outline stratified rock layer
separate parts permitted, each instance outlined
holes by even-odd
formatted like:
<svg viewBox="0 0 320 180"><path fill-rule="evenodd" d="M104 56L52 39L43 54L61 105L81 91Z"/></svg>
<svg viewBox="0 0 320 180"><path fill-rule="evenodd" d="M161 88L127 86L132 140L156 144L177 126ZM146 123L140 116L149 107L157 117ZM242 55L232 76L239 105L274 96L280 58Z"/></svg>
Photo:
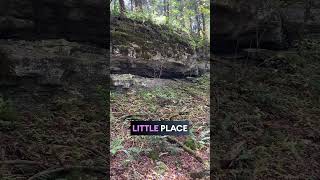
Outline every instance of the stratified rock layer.
<svg viewBox="0 0 320 180"><path fill-rule="evenodd" d="M280 5L281 2L277 1L260 1L256 0L240 1L233 0L229 1L217 0L213 5L214 13L213 11L214 17L211 37L213 37L212 46L213 51L217 53L222 52L230 53L242 48L256 48L279 49L283 49L291 46L294 41L303 38L301 37L319 38L320 34L320 5L316 0L304 1L288 1L288 4L284 5Z"/></svg>
<svg viewBox="0 0 320 180"><path fill-rule="evenodd" d="M106 59L106 51L105 49L74 42L69 42L60 38L60 40L47 40L35 41L13 40L0 40L1 57L2 63L7 65L6 69L9 69L6 74L2 75L0 83L1 94L13 101L16 101L16 105L20 108L25 110L47 105L53 102L57 98L75 98L81 101L96 101L99 95L97 89L99 85L107 87L108 79L108 62Z"/></svg>
<svg viewBox="0 0 320 180"><path fill-rule="evenodd" d="M111 73L120 74L133 74L146 77L167 78L183 78L189 76L198 76L209 70L208 56L209 52L204 52L206 56L195 51L194 47L191 46L191 41L186 33L175 31L163 25L156 25L151 22L145 22L128 19L127 18L113 17L111 21L111 34L112 38L111 45Z"/></svg>
<svg viewBox="0 0 320 180"><path fill-rule="evenodd" d="M18 0L0 0L0 38L31 39L63 38L72 41L88 42L98 44L102 46L106 45L108 41L107 36L107 26L110 20L107 18L106 1L102 0L68 0L64 1L60 0L26 0L22 1Z"/></svg>

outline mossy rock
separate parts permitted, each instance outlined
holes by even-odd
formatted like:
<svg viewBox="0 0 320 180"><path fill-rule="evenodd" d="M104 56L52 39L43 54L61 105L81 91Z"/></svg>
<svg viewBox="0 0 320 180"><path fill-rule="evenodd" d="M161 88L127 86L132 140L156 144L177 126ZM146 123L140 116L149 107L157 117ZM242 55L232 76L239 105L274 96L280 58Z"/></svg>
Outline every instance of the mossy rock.
<svg viewBox="0 0 320 180"><path fill-rule="evenodd" d="M142 49L149 51L153 49L158 49L160 44L164 44L168 47L175 49L179 46L184 48L189 52L193 52L192 45L188 42L191 42L187 34L182 34L168 27L163 25L159 26L150 22L142 22L125 18L120 18L114 17L111 23L112 31L111 30L112 40L112 45L127 45L134 42L140 47L145 47ZM165 50L168 48L165 48L164 52L165 54Z"/></svg>

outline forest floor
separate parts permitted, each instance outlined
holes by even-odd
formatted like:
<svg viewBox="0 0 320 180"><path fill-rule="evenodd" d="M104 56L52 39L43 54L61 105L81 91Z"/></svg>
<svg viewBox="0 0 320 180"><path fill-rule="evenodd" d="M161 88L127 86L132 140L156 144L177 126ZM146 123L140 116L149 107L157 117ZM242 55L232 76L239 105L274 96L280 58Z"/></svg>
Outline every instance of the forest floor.
<svg viewBox="0 0 320 180"><path fill-rule="evenodd" d="M208 163L209 145L212 147L211 172L212 177L218 179L320 179L320 173L320 73L320 42L306 40L301 42L293 49L282 51L268 51L267 56L245 57L236 58L212 56L214 65L211 88L208 76L203 77L196 83L177 82L170 86L164 88L130 91L125 94L111 94L113 118L111 128L111 151L113 155L111 165L113 179L125 179L129 178L144 179L190 179L193 172L197 172L207 168L205 164L201 164L192 156L173 144L168 143L164 138L156 137L134 137L129 135L129 119L125 119L129 114L131 119L155 119L159 118L170 119L171 115L178 119L189 119L193 124L191 137L178 138L181 142L193 149ZM211 144L207 141L209 136L209 86L212 90L211 119ZM180 113L184 115L175 116ZM188 112L185 116L184 112Z"/></svg>
<svg viewBox="0 0 320 180"><path fill-rule="evenodd" d="M212 57L214 64L214 88L216 92L218 101L218 112L217 116L212 117L213 135L211 140L213 153L211 162L213 178L222 179L320 179L320 173L320 53L320 42L306 40L294 49L286 51L275 51L271 57L261 59L257 58L252 59L244 58L231 59Z"/></svg>
<svg viewBox="0 0 320 180"><path fill-rule="evenodd" d="M125 93L111 92L111 110L113 115L111 119L111 179L189 179L193 174L209 168L209 143L210 139L209 120L209 87L210 79L208 75L190 80L166 80L166 84L158 87L132 89ZM189 120L192 125L190 135L177 138L180 142L200 156L204 162L200 162L193 156L174 143L167 141L166 137L156 136L131 136L129 131L130 121L135 119L170 120Z"/></svg>
<svg viewBox="0 0 320 180"><path fill-rule="evenodd" d="M259 59L238 58L236 59L212 57L214 65L211 88L208 75L190 80L174 80L170 83L157 88L141 89L134 89L121 93L111 92L111 110L113 115L111 121L111 179L190 179L195 173L209 167L209 146L213 147L211 165L213 178L220 179L320 179L320 42L304 41L296 49L275 52L271 57ZM107 149L105 142L105 120L99 120L95 117L97 113L94 109L83 109L83 103L76 104L72 99L61 99L54 102L59 109L45 118L40 114L32 114L25 112L20 116L8 107L8 103L0 99L0 179L26 179L35 176L44 178L80 177L88 179L103 179L106 175L100 172L105 169ZM152 136L130 136L128 128L132 119L186 119L192 122L192 130L189 136L176 138L182 143L194 151L205 163L201 163L195 158L175 143L169 142L164 138ZM213 131L209 131L209 107L215 112L211 116L211 125ZM209 104L209 90L212 90L215 103ZM57 173L49 174L53 170L61 170ZM78 166L89 167L84 171ZM73 165L73 170L67 169Z"/></svg>

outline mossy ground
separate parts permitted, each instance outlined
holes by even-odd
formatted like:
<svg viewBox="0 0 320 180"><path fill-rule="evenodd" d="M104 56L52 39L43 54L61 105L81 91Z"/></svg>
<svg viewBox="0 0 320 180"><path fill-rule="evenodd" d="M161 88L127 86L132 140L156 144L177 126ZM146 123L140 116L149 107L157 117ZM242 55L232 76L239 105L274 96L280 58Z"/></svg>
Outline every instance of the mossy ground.
<svg viewBox="0 0 320 180"><path fill-rule="evenodd" d="M241 60L224 60L228 65L215 64L214 83L219 104L219 113L214 117L211 143L213 143L213 162L211 162L214 177L221 179L320 179L320 145L319 141L320 133L320 68L319 43L312 41L303 41L297 48L286 52L279 52L274 58L267 60L263 63L245 59Z"/></svg>
<svg viewBox="0 0 320 180"><path fill-rule="evenodd" d="M103 113L99 112L93 105L88 107L85 103L72 98L65 97L56 99L53 103L55 108L53 112L42 112L37 113L27 111L23 112L16 110L9 101L4 100L0 96L0 158L0 180L18 180L27 179L37 174L50 170L73 166L96 167L106 167L106 157L107 151L105 131L106 127ZM107 177L105 173L87 170L84 172L76 168L63 171L59 171L41 175L38 179L62 179L79 180L84 178L90 180L95 180Z"/></svg>

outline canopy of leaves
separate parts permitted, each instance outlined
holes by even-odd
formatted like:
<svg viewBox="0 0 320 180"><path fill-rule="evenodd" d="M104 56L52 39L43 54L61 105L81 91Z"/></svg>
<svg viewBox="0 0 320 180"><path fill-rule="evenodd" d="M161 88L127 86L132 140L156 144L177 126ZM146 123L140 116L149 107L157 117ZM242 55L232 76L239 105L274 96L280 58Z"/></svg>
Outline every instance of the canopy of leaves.
<svg viewBox="0 0 320 180"><path fill-rule="evenodd" d="M112 15L116 15L123 16L133 19L144 21L151 21L156 24L161 25L163 24L175 30L183 31L187 33L194 40L194 44L197 44L207 42L210 38L210 0L192 0L194 1L186 0L113 0L110 7L111 9Z"/></svg>

